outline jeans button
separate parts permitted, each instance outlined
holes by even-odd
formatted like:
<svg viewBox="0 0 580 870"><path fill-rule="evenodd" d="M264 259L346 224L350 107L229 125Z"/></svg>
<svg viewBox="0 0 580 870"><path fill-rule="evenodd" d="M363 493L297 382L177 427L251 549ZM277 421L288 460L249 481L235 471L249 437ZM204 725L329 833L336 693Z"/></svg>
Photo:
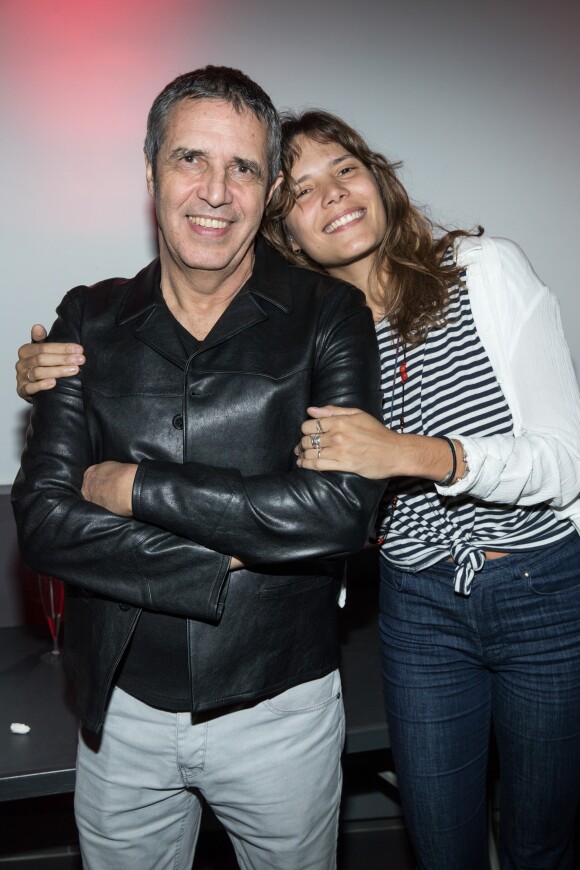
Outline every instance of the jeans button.
<svg viewBox="0 0 580 870"><path fill-rule="evenodd" d="M120 603L118 606L121 611L128 611L131 609L131 605L124 603Z"/></svg>
<svg viewBox="0 0 580 870"><path fill-rule="evenodd" d="M183 428L183 416L180 414L178 414L173 417L172 423L175 429L180 430L184 429Z"/></svg>

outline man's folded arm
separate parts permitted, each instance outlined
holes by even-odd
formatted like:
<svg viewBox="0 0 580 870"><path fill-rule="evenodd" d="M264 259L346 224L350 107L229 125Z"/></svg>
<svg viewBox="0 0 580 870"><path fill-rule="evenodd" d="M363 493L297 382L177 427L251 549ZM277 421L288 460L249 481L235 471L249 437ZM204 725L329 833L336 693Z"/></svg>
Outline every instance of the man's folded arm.
<svg viewBox="0 0 580 870"><path fill-rule="evenodd" d="M134 488L134 518L125 519L81 498L83 471L97 459L88 439L80 375L59 382L53 392L37 396L20 472L12 492L23 557L32 568L54 574L91 592L153 610L210 619L219 619L227 586L230 553L250 565L355 552L365 543L384 485L350 474L295 471L243 477L237 469L145 460L140 464ZM378 354L368 311L351 307L346 316L334 317L325 331L310 398L311 404L345 404L380 415ZM82 342L75 302L68 295L62 305L50 339Z"/></svg>
<svg viewBox="0 0 580 870"><path fill-rule="evenodd" d="M234 468L221 468L194 462L184 464L146 460L139 464L133 488L133 516L158 525L211 548L223 548L250 564L350 553L362 548L372 528L385 481L371 481L354 474L331 472L318 473L297 468L287 472L244 477ZM309 404L320 406L328 404L356 407L381 418L380 370L376 340L369 310L361 306L356 298L339 290L321 340Z"/></svg>
<svg viewBox="0 0 580 870"><path fill-rule="evenodd" d="M146 460L140 464L135 481L133 503L134 513L146 521L155 522L210 548L219 547L235 553L246 564L255 564L349 554L363 547L372 529L378 504L384 488L384 481L370 481L351 473L298 471L284 474L243 477L234 469L224 469L196 463L179 464Z"/></svg>

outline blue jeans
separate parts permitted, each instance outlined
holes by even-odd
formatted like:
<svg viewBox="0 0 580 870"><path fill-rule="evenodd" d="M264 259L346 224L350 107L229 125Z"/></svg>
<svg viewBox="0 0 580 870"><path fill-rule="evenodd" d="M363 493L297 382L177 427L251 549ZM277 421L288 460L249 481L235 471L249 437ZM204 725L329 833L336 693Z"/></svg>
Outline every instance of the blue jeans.
<svg viewBox="0 0 580 870"><path fill-rule="evenodd" d="M580 793L580 539L576 534L552 546L488 561L476 578L469 598L453 593L453 563L447 561L417 573L392 570L381 560L381 636L385 701L404 814L420 868L427 870L481 870L487 867L486 818L486 782L490 731L492 720L499 750L501 794L500 819L501 868L549 870L572 868L572 837Z"/></svg>

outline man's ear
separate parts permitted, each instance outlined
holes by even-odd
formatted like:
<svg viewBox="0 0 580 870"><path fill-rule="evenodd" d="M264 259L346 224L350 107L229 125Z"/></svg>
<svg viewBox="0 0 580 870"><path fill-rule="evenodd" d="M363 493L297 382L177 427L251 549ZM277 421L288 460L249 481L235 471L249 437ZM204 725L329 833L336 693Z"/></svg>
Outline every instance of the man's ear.
<svg viewBox="0 0 580 870"><path fill-rule="evenodd" d="M155 194L155 184L153 176L153 168L149 158L145 155L146 178L148 194L153 198Z"/></svg>
<svg viewBox="0 0 580 870"><path fill-rule="evenodd" d="M280 185L283 179L283 175L281 171L272 184L267 195L266 200L266 205L268 205L275 191Z"/></svg>

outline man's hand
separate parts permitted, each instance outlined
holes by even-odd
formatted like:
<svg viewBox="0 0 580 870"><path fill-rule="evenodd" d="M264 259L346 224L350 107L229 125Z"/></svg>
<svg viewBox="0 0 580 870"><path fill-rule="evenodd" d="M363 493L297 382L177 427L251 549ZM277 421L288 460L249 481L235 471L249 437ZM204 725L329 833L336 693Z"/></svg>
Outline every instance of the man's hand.
<svg viewBox="0 0 580 870"><path fill-rule="evenodd" d="M35 324L31 331L31 342L22 346L18 352L19 359L16 364L17 392L24 399L30 402L30 397L40 391L52 389L56 383L56 379L76 374L79 370L79 366L85 362L82 346L76 344L54 343L45 343L47 332L41 324Z"/></svg>
<svg viewBox="0 0 580 870"><path fill-rule="evenodd" d="M85 471L81 491L84 498L120 516L127 517L132 517L132 492L134 480L138 465L109 461L105 462L91 466ZM244 563L236 557L231 557L230 571L238 570L244 568Z"/></svg>
<svg viewBox="0 0 580 870"><path fill-rule="evenodd" d="M132 493L134 480L138 465L109 461L105 462L91 466L85 470L81 492L84 498L120 516L127 517L132 517Z"/></svg>

